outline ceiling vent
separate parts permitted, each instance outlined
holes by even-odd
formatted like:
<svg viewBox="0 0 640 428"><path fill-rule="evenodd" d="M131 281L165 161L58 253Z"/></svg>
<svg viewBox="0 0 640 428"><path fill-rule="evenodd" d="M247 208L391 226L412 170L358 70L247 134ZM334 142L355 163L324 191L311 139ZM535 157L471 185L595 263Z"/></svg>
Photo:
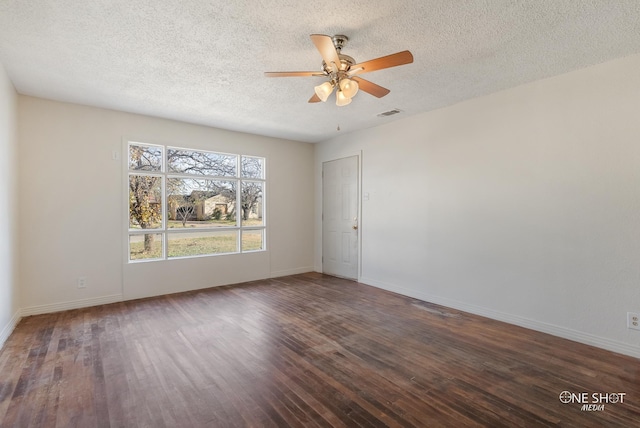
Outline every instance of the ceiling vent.
<svg viewBox="0 0 640 428"><path fill-rule="evenodd" d="M402 112L398 109L393 109L379 114L376 116L381 117L386 117L391 116Z"/></svg>

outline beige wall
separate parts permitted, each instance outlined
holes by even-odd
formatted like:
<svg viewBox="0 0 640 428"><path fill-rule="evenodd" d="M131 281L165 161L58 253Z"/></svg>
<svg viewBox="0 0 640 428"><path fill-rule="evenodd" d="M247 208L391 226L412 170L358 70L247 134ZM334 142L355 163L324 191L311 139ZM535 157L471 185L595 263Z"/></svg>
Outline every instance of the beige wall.
<svg viewBox="0 0 640 428"><path fill-rule="evenodd" d="M22 311L24 315L66 308L175 292L313 270L313 177L308 173L313 167L313 147L308 144L227 131L138 115L20 96L19 101L19 202L17 211L20 215L20 283ZM268 251L254 254L205 257L196 259L126 264L126 191L124 179L123 141L129 138L138 141L262 156L266 156L268 180L266 194ZM87 277L87 288L78 290L76 279L81 276ZM114 151L120 159L112 160Z"/></svg>
<svg viewBox="0 0 640 428"><path fill-rule="evenodd" d="M632 56L501 92L340 137L316 146L316 204L321 203L321 162L362 152L362 191L370 196L362 201L361 228L362 239L361 280L369 284L640 357L640 332L626 329L626 311L640 312L640 72L640 56ZM316 212L316 269L321 269L321 220Z"/></svg>
<svg viewBox="0 0 640 428"><path fill-rule="evenodd" d="M16 188L17 184L15 164L16 158L17 140L16 127L17 95L1 63L0 66L0 222L0 348L19 320L18 290L16 276L17 257L15 257L17 240L15 232L16 226Z"/></svg>

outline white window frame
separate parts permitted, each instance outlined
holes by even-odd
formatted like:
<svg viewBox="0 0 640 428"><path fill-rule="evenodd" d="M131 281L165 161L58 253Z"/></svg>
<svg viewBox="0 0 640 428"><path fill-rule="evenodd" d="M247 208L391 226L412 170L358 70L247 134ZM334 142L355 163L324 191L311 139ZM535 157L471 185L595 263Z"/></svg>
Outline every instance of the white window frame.
<svg viewBox="0 0 640 428"><path fill-rule="evenodd" d="M146 143L135 140L125 140L123 157L125 164L125 207L127 252L126 257L127 263L131 264L228 255L237 254L263 252L267 251L266 215L267 159L263 156L248 154L220 152L211 150L190 148L159 144ZM168 208L167 182L169 178L186 179L194 179L231 182L236 182L236 193L235 210L236 222L234 226L199 227L197 232L235 232L237 237L235 251L229 252L175 257L169 257L168 252L169 235L177 235L183 233L193 233L194 229L184 228L169 229L168 224ZM154 229L135 229L130 227L129 198L129 184L130 176L142 176L161 177L161 227ZM169 149L209 153L227 156L234 156L236 160L236 176L195 175L168 172L167 157ZM243 225L241 204L242 200L242 187L245 182L262 183L261 207L262 225L247 226ZM159 148L162 154L162 163L160 171L129 170L129 165L130 145ZM143 259L131 259L131 236L143 236L147 234L156 234L162 236L162 257ZM262 159L262 178L242 178L242 161L243 157ZM242 250L243 231L251 232L259 230L262 234L262 248L254 250Z"/></svg>

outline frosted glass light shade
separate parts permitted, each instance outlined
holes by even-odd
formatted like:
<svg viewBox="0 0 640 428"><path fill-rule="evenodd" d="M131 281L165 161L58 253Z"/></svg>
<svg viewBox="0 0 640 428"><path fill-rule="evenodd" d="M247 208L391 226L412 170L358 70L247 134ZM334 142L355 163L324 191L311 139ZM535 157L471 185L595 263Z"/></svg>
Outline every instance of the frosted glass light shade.
<svg viewBox="0 0 640 428"><path fill-rule="evenodd" d="M336 105L339 106L344 106L350 104L352 100L343 93L343 91L339 90L336 94Z"/></svg>
<svg viewBox="0 0 640 428"><path fill-rule="evenodd" d="M346 78L345 78L341 80L340 81L339 85L341 90L347 98L351 98L356 95L359 89L359 86L357 82L353 80Z"/></svg>
<svg viewBox="0 0 640 428"><path fill-rule="evenodd" d="M314 90L316 94L320 99L322 102L326 102L326 101L333 90L333 86L330 82L326 82L320 85L316 86L315 86Z"/></svg>

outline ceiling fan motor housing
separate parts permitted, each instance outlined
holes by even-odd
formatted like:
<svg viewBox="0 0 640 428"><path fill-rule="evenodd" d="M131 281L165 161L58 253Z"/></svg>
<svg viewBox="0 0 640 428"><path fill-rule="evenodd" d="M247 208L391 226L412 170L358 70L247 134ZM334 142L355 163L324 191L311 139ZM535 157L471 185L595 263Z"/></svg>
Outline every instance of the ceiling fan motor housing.
<svg viewBox="0 0 640 428"><path fill-rule="evenodd" d="M350 56L341 54L341 50L346 44L349 39L344 35L334 35L332 38L333 43L338 54L340 60L340 64L336 64L339 70L334 70L330 63L329 65L323 60L322 67L322 71L333 80L335 79L336 81L340 78L344 77L343 74L349 71L350 67L355 64L355 60Z"/></svg>
<svg viewBox="0 0 640 428"><path fill-rule="evenodd" d="M331 76L334 74L344 73L348 72L352 65L355 64L355 60L351 57L347 55L337 54L340 60L340 64L336 66L338 66L338 71L334 70L331 65L327 65L325 61L323 61L322 66L322 71L329 76Z"/></svg>

